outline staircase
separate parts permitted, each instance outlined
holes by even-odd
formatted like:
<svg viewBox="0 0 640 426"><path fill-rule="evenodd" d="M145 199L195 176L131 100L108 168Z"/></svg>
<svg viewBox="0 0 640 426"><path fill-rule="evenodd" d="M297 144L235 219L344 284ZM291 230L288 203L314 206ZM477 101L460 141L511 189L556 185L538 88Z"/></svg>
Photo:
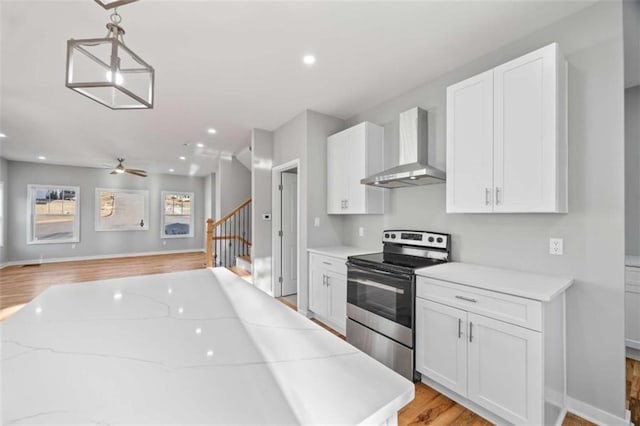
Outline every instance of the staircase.
<svg viewBox="0 0 640 426"><path fill-rule="evenodd" d="M250 282L252 265L250 253L251 247L251 198L242 203L222 218L215 222L210 217L207 221L207 249L206 253L207 267L226 267L237 275Z"/></svg>

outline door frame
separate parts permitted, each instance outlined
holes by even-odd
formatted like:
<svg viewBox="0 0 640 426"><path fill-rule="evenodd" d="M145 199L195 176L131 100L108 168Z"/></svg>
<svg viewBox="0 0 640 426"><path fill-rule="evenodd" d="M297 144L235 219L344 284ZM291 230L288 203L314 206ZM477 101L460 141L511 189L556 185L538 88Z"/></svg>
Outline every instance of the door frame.
<svg viewBox="0 0 640 426"><path fill-rule="evenodd" d="M281 181L281 174L296 168L298 177L296 190L297 198L296 214L297 218L296 233L296 242L298 250L296 258L296 277L297 285L296 294L300 295L300 267L301 263L300 248L300 221L301 189L300 180L301 172L299 159L295 159L272 168L272 269L271 292L274 297L280 297L282 294L282 287L278 279L281 275L282 259L282 241L278 234L282 216L282 194L279 188Z"/></svg>

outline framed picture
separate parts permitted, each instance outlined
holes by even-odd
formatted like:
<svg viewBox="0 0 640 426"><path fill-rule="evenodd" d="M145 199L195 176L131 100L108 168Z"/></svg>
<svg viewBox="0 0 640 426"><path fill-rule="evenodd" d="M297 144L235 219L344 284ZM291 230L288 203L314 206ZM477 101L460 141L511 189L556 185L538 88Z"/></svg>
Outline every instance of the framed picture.
<svg viewBox="0 0 640 426"><path fill-rule="evenodd" d="M161 196L161 238L189 238L194 237L194 192L162 191Z"/></svg>
<svg viewBox="0 0 640 426"><path fill-rule="evenodd" d="M95 231L147 231L149 228L149 191L145 190L111 189L105 188L96 188L95 193Z"/></svg>

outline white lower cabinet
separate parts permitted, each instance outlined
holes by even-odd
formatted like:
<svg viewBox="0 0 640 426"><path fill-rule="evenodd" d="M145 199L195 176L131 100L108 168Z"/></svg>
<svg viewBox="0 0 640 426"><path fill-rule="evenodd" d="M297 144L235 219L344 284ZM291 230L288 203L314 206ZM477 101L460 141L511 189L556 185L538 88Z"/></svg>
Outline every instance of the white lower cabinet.
<svg viewBox="0 0 640 426"><path fill-rule="evenodd" d="M537 303L546 317L539 329L532 329L504 321L505 316L515 305L503 303L504 312L500 312L499 305L483 306L492 302L489 291L470 288L468 293L460 290L461 285L426 278L418 277L416 307L416 341L415 346L416 368L427 384L435 383L452 392L451 398L461 397L461 402L481 407L478 414L483 415L482 409L509 423L539 425L548 423L560 414L564 396L564 381L558 374L564 371L563 333L564 299L560 297L552 303L537 302L523 298L528 304ZM450 300L433 290L436 284L449 289L453 292ZM546 372L543 340L548 343ZM495 319L486 315L496 309ZM514 322L520 322L519 318L513 314ZM548 377L546 393L545 397L545 377ZM501 297L519 298L494 293Z"/></svg>
<svg viewBox="0 0 640 426"><path fill-rule="evenodd" d="M625 273L626 278L625 295L625 332L626 346L635 349L640 350L640 268L632 267L627 267Z"/></svg>
<svg viewBox="0 0 640 426"><path fill-rule="evenodd" d="M345 334L346 330L347 275L345 260L314 254L310 254L309 259L309 308L313 313L316 318L330 326L340 333Z"/></svg>

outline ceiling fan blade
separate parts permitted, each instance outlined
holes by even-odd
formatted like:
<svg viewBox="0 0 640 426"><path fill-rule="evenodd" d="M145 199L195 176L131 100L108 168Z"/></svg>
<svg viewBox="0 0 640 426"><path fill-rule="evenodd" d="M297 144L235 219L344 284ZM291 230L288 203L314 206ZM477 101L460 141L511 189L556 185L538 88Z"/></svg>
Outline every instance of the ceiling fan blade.
<svg viewBox="0 0 640 426"><path fill-rule="evenodd" d="M118 173L114 170L113 170L109 173L113 175L116 174Z"/></svg>
<svg viewBox="0 0 640 426"><path fill-rule="evenodd" d="M147 177L147 175L146 171L142 170L132 169L125 169L125 172L131 174L142 177Z"/></svg>

